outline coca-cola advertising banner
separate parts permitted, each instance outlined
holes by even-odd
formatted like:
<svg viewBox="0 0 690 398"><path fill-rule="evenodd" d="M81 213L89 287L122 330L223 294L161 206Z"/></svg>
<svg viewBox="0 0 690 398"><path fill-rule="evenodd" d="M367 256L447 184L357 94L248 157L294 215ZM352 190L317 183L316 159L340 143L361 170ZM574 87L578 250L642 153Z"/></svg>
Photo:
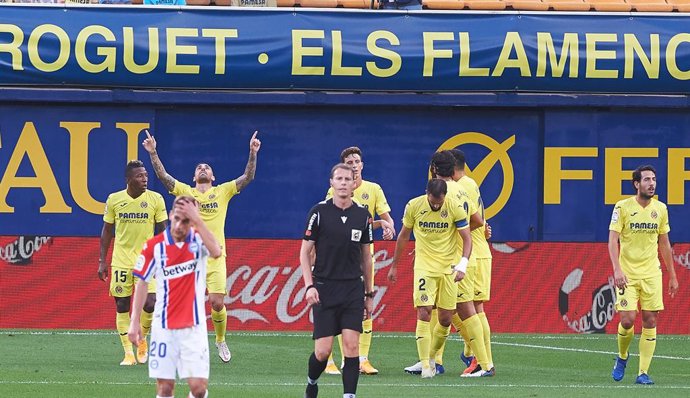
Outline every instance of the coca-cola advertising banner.
<svg viewBox="0 0 690 398"><path fill-rule="evenodd" d="M617 318L613 306L615 294L606 243L544 243L509 242L492 244L493 262L491 300L485 307L495 333L611 333L616 330ZM114 301L108 295L108 285L96 278L99 238L71 238L40 236L0 237L0 328L114 329ZM298 257L300 240L228 239L227 302L230 331L265 330L311 330L311 312L306 304ZM375 297L374 328L380 331L413 332L415 327L415 313L412 303L412 256L406 256L399 265L397 282L393 284L386 280L394 249L395 242L377 242L375 263L377 292ZM667 295L668 277L664 266L664 301L666 309L659 317L659 332L665 334L690 334L690 324L687 319L690 309L690 243L674 244L674 259L681 290L674 299ZM36 298L41 300L42 321L36 323ZM410 243L408 254L415 246Z"/></svg>

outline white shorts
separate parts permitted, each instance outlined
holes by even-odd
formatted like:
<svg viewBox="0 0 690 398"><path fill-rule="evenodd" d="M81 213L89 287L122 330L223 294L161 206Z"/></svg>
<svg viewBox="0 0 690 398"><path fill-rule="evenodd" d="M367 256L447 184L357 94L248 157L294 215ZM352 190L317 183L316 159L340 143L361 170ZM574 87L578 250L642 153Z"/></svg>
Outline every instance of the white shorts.
<svg viewBox="0 0 690 398"><path fill-rule="evenodd" d="M157 327L155 322L151 332L149 351L149 378L176 380L176 374L181 380L191 377L208 379L210 369L209 348L206 324L180 329L165 329Z"/></svg>

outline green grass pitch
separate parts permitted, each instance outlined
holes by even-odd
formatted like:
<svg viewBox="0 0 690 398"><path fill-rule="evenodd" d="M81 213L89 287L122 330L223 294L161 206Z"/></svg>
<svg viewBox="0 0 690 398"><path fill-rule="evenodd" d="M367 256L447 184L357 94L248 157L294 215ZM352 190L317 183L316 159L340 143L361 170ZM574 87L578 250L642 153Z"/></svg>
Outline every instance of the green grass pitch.
<svg viewBox="0 0 690 398"><path fill-rule="evenodd" d="M548 335L500 334L493 336L493 350L497 373L495 378L462 379L458 376L463 368L457 357L462 346L456 335L449 340L444 361L446 373L429 380L403 373L402 369L418 360L413 335L380 333L374 336L371 355L372 362L380 371L380 375L359 377L358 397L422 398L427 397L626 397L690 397L690 336L672 336L660 335L650 373L657 385L651 386L638 386L634 384L638 363L636 338L631 347L632 356L624 380L618 383L612 381L610 375L616 348L616 337L611 335ZM113 331L48 331L0 330L0 397L155 397L154 381L147 377L147 366L119 367L122 353L118 337ZM234 357L230 364L221 364L211 340L211 371L209 397L302 397L306 378L306 363L314 345L307 333L235 332L227 336ZM341 377L324 374L319 381L321 397L342 397ZM186 397L188 392L185 384L181 382L176 390L176 397Z"/></svg>

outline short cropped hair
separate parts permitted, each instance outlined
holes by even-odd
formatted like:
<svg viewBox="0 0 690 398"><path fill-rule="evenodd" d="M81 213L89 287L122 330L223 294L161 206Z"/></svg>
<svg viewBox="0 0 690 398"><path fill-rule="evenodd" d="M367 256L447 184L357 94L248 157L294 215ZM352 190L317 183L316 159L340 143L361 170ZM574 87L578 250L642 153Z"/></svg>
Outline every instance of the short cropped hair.
<svg viewBox="0 0 690 398"><path fill-rule="evenodd" d="M194 204L197 202L196 199L191 196L186 195L182 195L176 197L173 202L173 209L175 205L180 204L184 202L189 202Z"/></svg>
<svg viewBox="0 0 690 398"><path fill-rule="evenodd" d="M434 153L432 156L430 167L431 172L434 177L444 177L448 178L453 176L456 162L455 158L450 151L446 150Z"/></svg>
<svg viewBox="0 0 690 398"><path fill-rule="evenodd" d="M450 150L451 153L454 157L456 161L456 165L460 171L465 169L466 161L465 155L463 151L459 149L455 148L455 149Z"/></svg>
<svg viewBox="0 0 690 398"><path fill-rule="evenodd" d="M349 156L354 154L359 155L360 158L362 158L362 152L359 147L353 146L345 149L341 152L340 156L340 160L344 163L346 158Z"/></svg>
<svg viewBox="0 0 690 398"><path fill-rule="evenodd" d="M438 178L432 178L427 184L426 192L437 198L447 195L447 185L446 181Z"/></svg>
<svg viewBox="0 0 690 398"><path fill-rule="evenodd" d="M333 179L335 171L338 169L342 169L350 171L352 175L353 180L354 178L354 170L349 166L343 163L338 163L332 167L330 174L330 179Z"/></svg>
<svg viewBox="0 0 690 398"><path fill-rule="evenodd" d="M635 186L635 182L641 182L642 176L642 172L645 171L651 171L654 173L655 177L657 173L655 168L651 165L643 165L639 166L633 171L632 176L632 184L634 189L637 190L637 187Z"/></svg>
<svg viewBox="0 0 690 398"><path fill-rule="evenodd" d="M132 171L133 170L137 168L141 168L145 167L143 162L139 160L130 160L127 164L125 170L125 178L129 178Z"/></svg>

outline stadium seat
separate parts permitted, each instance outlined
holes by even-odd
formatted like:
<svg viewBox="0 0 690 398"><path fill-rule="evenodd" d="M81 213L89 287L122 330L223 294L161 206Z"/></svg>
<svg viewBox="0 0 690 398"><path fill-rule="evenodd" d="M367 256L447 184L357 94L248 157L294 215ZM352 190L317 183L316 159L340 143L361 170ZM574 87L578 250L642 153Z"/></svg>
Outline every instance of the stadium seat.
<svg viewBox="0 0 690 398"><path fill-rule="evenodd" d="M338 6L341 7L346 8L369 9L372 7L372 0L338 0ZM378 10L378 1L374 1L373 8Z"/></svg>
<svg viewBox="0 0 690 398"><path fill-rule="evenodd" d="M591 9L591 5L584 0L544 0L553 10L558 11L588 11Z"/></svg>
<svg viewBox="0 0 690 398"><path fill-rule="evenodd" d="M673 5L667 3L666 0L626 0L631 5L633 9L639 12L669 12L673 11Z"/></svg>
<svg viewBox="0 0 690 398"><path fill-rule="evenodd" d="M465 0L465 3L468 8L474 10L503 10L507 7L507 3L502 0Z"/></svg>
<svg viewBox="0 0 690 398"><path fill-rule="evenodd" d="M669 4L671 4L674 8L676 10L679 12L690 12L690 0L667 0Z"/></svg>
<svg viewBox="0 0 690 398"><path fill-rule="evenodd" d="M601 11L624 12L628 12L632 10L632 6L623 0L588 0L588 1L596 11Z"/></svg>
<svg viewBox="0 0 690 398"><path fill-rule="evenodd" d="M428 9L447 10L460 10L464 8L465 4L463 0L423 0L423 6Z"/></svg>
<svg viewBox="0 0 690 398"><path fill-rule="evenodd" d="M300 6L310 8L336 8L338 4L338 0L300 0Z"/></svg>
<svg viewBox="0 0 690 398"><path fill-rule="evenodd" d="M507 2L509 6L516 10L537 11L546 11L549 9L549 5L541 0L508 0Z"/></svg>

